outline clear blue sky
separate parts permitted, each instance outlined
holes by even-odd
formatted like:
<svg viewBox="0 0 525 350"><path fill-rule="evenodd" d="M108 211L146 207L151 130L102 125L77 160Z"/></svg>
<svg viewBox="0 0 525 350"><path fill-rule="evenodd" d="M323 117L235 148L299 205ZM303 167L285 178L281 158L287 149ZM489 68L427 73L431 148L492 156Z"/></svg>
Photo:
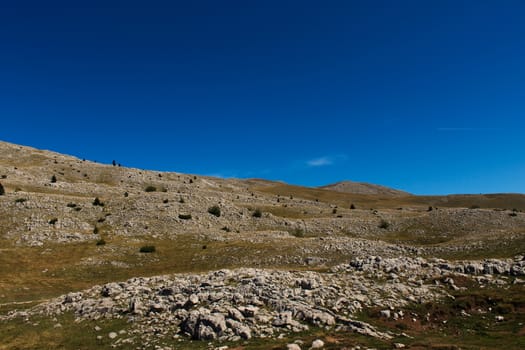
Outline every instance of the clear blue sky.
<svg viewBox="0 0 525 350"><path fill-rule="evenodd" d="M525 192L525 3L521 1L364 1L215 1L0 1L0 139L108 163L114 159L124 165L139 168L244 178L257 177L315 186L346 179L382 184L420 194Z"/></svg>

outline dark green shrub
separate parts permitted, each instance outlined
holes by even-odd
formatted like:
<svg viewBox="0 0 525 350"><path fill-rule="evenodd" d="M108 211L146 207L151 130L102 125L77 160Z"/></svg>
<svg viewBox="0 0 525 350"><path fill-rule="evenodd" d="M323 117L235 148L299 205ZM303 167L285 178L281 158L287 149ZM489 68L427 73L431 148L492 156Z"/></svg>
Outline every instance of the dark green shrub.
<svg viewBox="0 0 525 350"><path fill-rule="evenodd" d="M156 251L156 250L155 246L151 245L141 246L139 252L144 253L152 253Z"/></svg>
<svg viewBox="0 0 525 350"><path fill-rule="evenodd" d="M208 208L208 213L209 213L217 217L220 217L221 213L220 207L216 205L212 206L213 207Z"/></svg>
<svg viewBox="0 0 525 350"><path fill-rule="evenodd" d="M304 235L304 230L301 228L297 228L293 229L290 233L292 235L299 238L304 237L305 233Z"/></svg>
<svg viewBox="0 0 525 350"><path fill-rule="evenodd" d="M191 214L180 214L178 215L179 219L185 220L189 220L193 218L192 217Z"/></svg>
<svg viewBox="0 0 525 350"><path fill-rule="evenodd" d="M59 220L56 218L51 218L53 219L49 220L49 224L52 225L53 225Z"/></svg>
<svg viewBox="0 0 525 350"><path fill-rule="evenodd" d="M433 207L431 206L429 206L427 211L429 212L433 210Z"/></svg>
<svg viewBox="0 0 525 350"><path fill-rule="evenodd" d="M128 192L125 192L124 195L124 197L128 197L129 196Z"/></svg>
<svg viewBox="0 0 525 350"><path fill-rule="evenodd" d="M75 208L77 205L74 203L69 203L68 202L67 207L71 208Z"/></svg>
<svg viewBox="0 0 525 350"><path fill-rule="evenodd" d="M260 218L262 217L262 213L261 210L257 208L253 213L252 216L255 218Z"/></svg>
<svg viewBox="0 0 525 350"><path fill-rule="evenodd" d="M93 202L93 204L92 202L93 206L104 206L104 203L101 201L100 200L98 197L96 197Z"/></svg>
<svg viewBox="0 0 525 350"><path fill-rule="evenodd" d="M163 202L165 204L169 203L169 199L164 199Z"/></svg>
<svg viewBox="0 0 525 350"><path fill-rule="evenodd" d="M337 213L337 209L335 207L332 211L332 214L336 214Z"/></svg>
<svg viewBox="0 0 525 350"><path fill-rule="evenodd" d="M15 201L15 203L23 203L27 201L27 199L25 198L17 198Z"/></svg>
<svg viewBox="0 0 525 350"><path fill-rule="evenodd" d="M51 178L51 183L56 183L57 181L57 179L55 175L54 174Z"/></svg>
<svg viewBox="0 0 525 350"><path fill-rule="evenodd" d="M378 227L382 229L387 229L390 225L387 221L383 219L383 221L382 219Z"/></svg>
<svg viewBox="0 0 525 350"><path fill-rule="evenodd" d="M350 209L356 209L355 205L353 203L350 205Z"/></svg>
<svg viewBox="0 0 525 350"><path fill-rule="evenodd" d="M95 226L93 230L93 234L98 234L99 232L99 231L98 227Z"/></svg>
<svg viewBox="0 0 525 350"><path fill-rule="evenodd" d="M481 206L474 204L476 205L473 205L469 208L472 209L479 209L480 207Z"/></svg>
<svg viewBox="0 0 525 350"><path fill-rule="evenodd" d="M220 229L226 232L231 232L231 229L229 227L225 226Z"/></svg>
<svg viewBox="0 0 525 350"><path fill-rule="evenodd" d="M156 187L151 185L150 185L145 188L145 192L153 192L157 191Z"/></svg>
<svg viewBox="0 0 525 350"><path fill-rule="evenodd" d="M4 195L5 194L5 190L2 184L0 182L0 195Z"/></svg>
<svg viewBox="0 0 525 350"><path fill-rule="evenodd" d="M183 199L182 196L179 200L179 203L183 204L184 203L185 203L184 197Z"/></svg>
<svg viewBox="0 0 525 350"><path fill-rule="evenodd" d="M103 239L99 239L96 243L97 246L101 246L106 244L106 241Z"/></svg>

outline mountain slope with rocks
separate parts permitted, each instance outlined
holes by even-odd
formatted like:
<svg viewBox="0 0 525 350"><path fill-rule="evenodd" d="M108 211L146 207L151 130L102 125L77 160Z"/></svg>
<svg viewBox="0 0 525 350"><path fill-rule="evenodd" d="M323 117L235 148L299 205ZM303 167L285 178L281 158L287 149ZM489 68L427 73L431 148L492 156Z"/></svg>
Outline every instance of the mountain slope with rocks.
<svg viewBox="0 0 525 350"><path fill-rule="evenodd" d="M224 179L171 172L158 172L97 163L48 151L0 142L0 182L4 191L0 198L0 338L6 339L0 348L34 348L37 343L51 349L60 341L64 348L162 348L166 349L211 348L308 348L316 344L325 348L416 347L422 341L438 344L460 342L475 348L507 332L523 332L525 302L522 295L525 272L525 196L518 194L443 196L417 196L371 184L364 193L346 183L326 188L309 188L262 180ZM477 337L471 339L463 334L440 335L465 317L497 330L489 340L472 328ZM519 345L519 339L507 340L510 348Z"/></svg>
<svg viewBox="0 0 525 350"><path fill-rule="evenodd" d="M346 193L355 194L377 195L386 196L407 196L411 193L383 186L372 184L360 182L346 181L342 181L336 183L323 186L318 188L329 190Z"/></svg>

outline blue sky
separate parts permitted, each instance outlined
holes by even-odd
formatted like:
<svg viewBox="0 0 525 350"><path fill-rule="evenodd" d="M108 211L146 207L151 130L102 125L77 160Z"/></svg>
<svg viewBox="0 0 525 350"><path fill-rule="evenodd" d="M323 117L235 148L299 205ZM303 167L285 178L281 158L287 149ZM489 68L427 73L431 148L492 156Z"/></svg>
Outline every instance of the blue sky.
<svg viewBox="0 0 525 350"><path fill-rule="evenodd" d="M242 178L259 177L315 187L345 179L381 184L421 194L525 192L525 30L523 1L235 1L0 1L0 139L108 163L114 160L130 167Z"/></svg>

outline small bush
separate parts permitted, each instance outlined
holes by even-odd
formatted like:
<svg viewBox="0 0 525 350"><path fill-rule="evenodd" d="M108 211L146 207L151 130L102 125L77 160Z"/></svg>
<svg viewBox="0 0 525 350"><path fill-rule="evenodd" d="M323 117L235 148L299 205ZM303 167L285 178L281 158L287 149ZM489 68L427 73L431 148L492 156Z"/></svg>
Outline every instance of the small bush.
<svg viewBox="0 0 525 350"><path fill-rule="evenodd" d="M53 225L59 220L56 218L51 218L53 219L49 220L49 224L52 225Z"/></svg>
<svg viewBox="0 0 525 350"><path fill-rule="evenodd" d="M350 209L353 209L351 210L356 209L356 207L353 203L350 205Z"/></svg>
<svg viewBox="0 0 525 350"><path fill-rule="evenodd" d="M96 197L93 202L93 204L92 202L93 206L104 206L104 203L97 197Z"/></svg>
<svg viewBox="0 0 525 350"><path fill-rule="evenodd" d="M381 220L381 221L378 227L382 229L386 229L391 225L385 220Z"/></svg>
<svg viewBox="0 0 525 350"><path fill-rule="evenodd" d="M99 232L99 231L98 227L95 226L93 230L93 234L98 234Z"/></svg>
<svg viewBox="0 0 525 350"><path fill-rule="evenodd" d="M104 239L101 239L97 240L96 244L97 246L101 246L106 244L106 241Z"/></svg>
<svg viewBox="0 0 525 350"><path fill-rule="evenodd" d="M480 207L481 206L474 204L476 205L473 205L469 208L472 209L479 209Z"/></svg>
<svg viewBox="0 0 525 350"><path fill-rule="evenodd" d="M256 209L253 213L252 216L255 218L260 218L262 217L262 213L260 209Z"/></svg>
<svg viewBox="0 0 525 350"><path fill-rule="evenodd" d="M332 211L332 214L337 214L337 210L335 207Z"/></svg>
<svg viewBox="0 0 525 350"><path fill-rule="evenodd" d="M128 192L125 192L124 195L124 197L128 197L129 196Z"/></svg>
<svg viewBox="0 0 525 350"><path fill-rule="evenodd" d="M220 229L226 232L231 232L231 229L229 227L225 226Z"/></svg>
<svg viewBox="0 0 525 350"><path fill-rule="evenodd" d="M0 182L0 195L4 195L5 194L5 190L2 184Z"/></svg>
<svg viewBox="0 0 525 350"><path fill-rule="evenodd" d="M433 207L431 206L429 206L427 211L429 212L433 210Z"/></svg>
<svg viewBox="0 0 525 350"><path fill-rule="evenodd" d="M179 219L185 220L189 220L193 218L192 217L191 214L180 214L178 215Z"/></svg>
<svg viewBox="0 0 525 350"><path fill-rule="evenodd" d="M214 206L213 206L208 209L208 213L209 213L217 217L220 217L221 213L220 207L216 205Z"/></svg>
<svg viewBox="0 0 525 350"><path fill-rule="evenodd" d="M54 174L51 178L51 183L56 183L57 181L57 179L55 175Z"/></svg>
<svg viewBox="0 0 525 350"><path fill-rule="evenodd" d="M184 197L183 199L182 196L179 200L179 203L183 204L184 203L185 203Z"/></svg>
<svg viewBox="0 0 525 350"><path fill-rule="evenodd" d="M304 237L304 230L301 228L296 228L289 233L294 236L299 238Z"/></svg>
<svg viewBox="0 0 525 350"><path fill-rule="evenodd" d="M158 189L154 186L150 185L151 186L147 186L144 191L147 192L156 192L157 190Z"/></svg>
<svg viewBox="0 0 525 350"><path fill-rule="evenodd" d="M74 203L69 203L68 202L67 207L71 208L75 208L77 205Z"/></svg>
<svg viewBox="0 0 525 350"><path fill-rule="evenodd" d="M25 198L17 198L15 201L15 203L23 203L27 201L27 199Z"/></svg>
<svg viewBox="0 0 525 350"><path fill-rule="evenodd" d="M164 199L163 202L165 204L169 203L169 199Z"/></svg>
<svg viewBox="0 0 525 350"><path fill-rule="evenodd" d="M517 215L517 213L516 212L512 212L512 213L507 214L512 217L516 217Z"/></svg>
<svg viewBox="0 0 525 350"><path fill-rule="evenodd" d="M139 252L144 253L152 253L156 251L156 250L155 246L151 245L148 245L140 247Z"/></svg>

